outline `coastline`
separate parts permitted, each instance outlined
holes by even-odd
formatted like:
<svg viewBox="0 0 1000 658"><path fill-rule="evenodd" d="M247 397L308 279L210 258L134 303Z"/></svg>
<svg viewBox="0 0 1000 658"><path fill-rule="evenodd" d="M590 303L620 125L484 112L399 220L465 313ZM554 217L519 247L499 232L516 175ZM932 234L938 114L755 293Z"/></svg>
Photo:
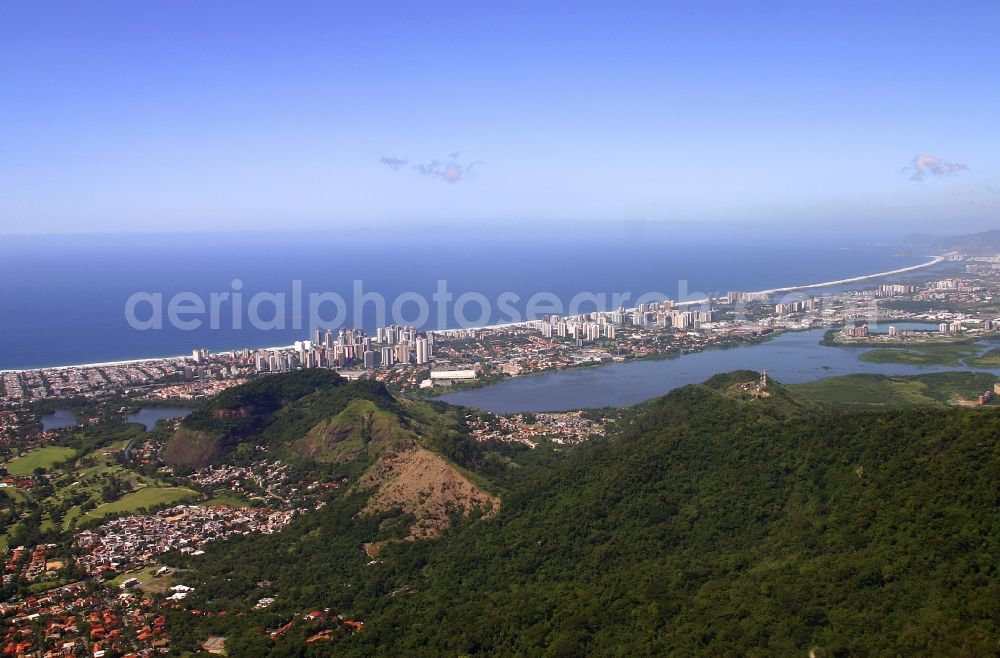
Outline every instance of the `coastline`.
<svg viewBox="0 0 1000 658"><path fill-rule="evenodd" d="M754 291L746 291L750 295L766 295L810 289L820 289L899 274L926 268L939 264L946 260L946 255L939 255L924 263L888 271L861 275L839 280ZM469 327L477 329L506 328L510 327L525 326L538 322L540 320L527 320L517 322L499 323L474 327ZM672 306L677 307L704 304L710 300L706 297L681 301L675 301ZM437 334L459 330L457 327L449 329L435 329L427 332Z"/></svg>
<svg viewBox="0 0 1000 658"><path fill-rule="evenodd" d="M748 291L749 295L769 295L800 290L825 288L919 270L939 264L946 260L946 255L939 255L924 263L888 271L863 275L832 281L817 283L797 285L757 291ZM76 364L69 364L28 368L0 369L0 373L18 373L49 370L60 370L84 368L116 367L188 359L192 357L185 355L150 357L103 362ZM469 329L496 329L525 326L538 322L538 320L527 320L518 322L500 323L471 327ZM709 298L696 299L674 302L675 307L704 304ZM427 330L432 334L441 334L458 330L459 328ZM292 346L268 346L254 349L267 350L290 349ZM216 354L232 354L237 351L232 349L220 352Z"/></svg>
<svg viewBox="0 0 1000 658"><path fill-rule="evenodd" d="M946 260L946 255L941 255L933 257L930 261L925 263L880 273L864 275L828 282L758 291L754 294L773 294L798 290L829 287L862 281L874 278L880 278L922 269L936 265Z"/></svg>
<svg viewBox="0 0 1000 658"><path fill-rule="evenodd" d="M90 368L113 367L135 365L146 363L156 363L180 360L191 359L190 355L179 355L156 357L146 357L124 360L78 364L71 364L30 368L8 369L0 369L0 373L19 373L39 371L63 370L81 368ZM284 349L292 349L292 345L285 346L272 346L256 348L265 350ZM240 350L225 350L214 354L231 355Z"/></svg>
<svg viewBox="0 0 1000 658"><path fill-rule="evenodd" d="M926 268L939 264L947 259L945 255L939 255L924 263L879 273L867 274L833 281L776 288L749 292L750 295L770 295L801 290L826 288L904 273ZM675 306L699 304L708 300L703 298L701 299L675 303Z"/></svg>

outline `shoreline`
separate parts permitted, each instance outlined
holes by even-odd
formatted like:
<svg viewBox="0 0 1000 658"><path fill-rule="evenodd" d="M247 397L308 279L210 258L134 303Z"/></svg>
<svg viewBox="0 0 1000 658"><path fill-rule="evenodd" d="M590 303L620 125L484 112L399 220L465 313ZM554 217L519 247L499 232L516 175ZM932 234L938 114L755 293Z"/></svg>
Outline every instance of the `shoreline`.
<svg viewBox="0 0 1000 658"><path fill-rule="evenodd" d="M884 272L863 275L831 281L769 289L749 292L748 295L770 295L801 290L826 288L904 273L926 268L945 262L946 255L935 256L928 262ZM707 298L675 303L675 306L696 304L706 302Z"/></svg>
<svg viewBox="0 0 1000 658"><path fill-rule="evenodd" d="M664 361L680 359L686 356L716 350L740 349L768 342L785 334L812 330L816 327L797 329L777 329L771 333L747 339L745 344L707 344L700 349L683 351L675 353L653 353L635 357L609 361L576 363L563 368L552 368L516 375L502 375L492 379L478 379L473 382L463 382L461 388L442 389L439 393L418 396L423 399L441 399L449 395L485 388L509 381L588 369L597 369L631 363Z"/></svg>
<svg viewBox="0 0 1000 658"><path fill-rule="evenodd" d="M747 295L769 295L800 290L826 288L913 271L930 267L945 261L947 255L939 255L924 263L888 271L863 275L832 281L783 287L756 291L747 291ZM541 321L536 319L514 322L490 324L474 327L470 327L467 329L487 329L525 326ZM706 297L673 302L673 307L687 306L703 304L710 300ZM443 333L462 330L461 328L432 329L426 333Z"/></svg>
<svg viewBox="0 0 1000 658"><path fill-rule="evenodd" d="M878 278L922 269L936 265L946 260L946 255L941 255L933 257L930 261L925 263L884 272L859 276L827 282L759 291L754 294L771 294L806 289L829 287L862 281L874 278Z"/></svg>
<svg viewBox="0 0 1000 658"><path fill-rule="evenodd" d="M924 269L946 261L946 255L937 255L927 262L884 272L861 275L833 281L792 286L756 291L749 291L748 295L769 295L800 290L825 288ZM60 370L125 366L189 359L191 355L180 355L156 357L146 357L104 362L47 366L28 368L0 369L0 374L9 373L19 373L49 370ZM527 320L518 322L500 323L467 328L470 329L496 329L525 326L538 322L540 320ZM675 307L696 305L708 302L708 297L699 299L674 302ZM462 328L430 329L426 333L437 334L462 330ZM290 349L292 346L268 346L253 349L263 350ZM232 354L239 350L232 349L219 352L215 354Z"/></svg>
<svg viewBox="0 0 1000 658"><path fill-rule="evenodd" d="M49 366L13 369L0 369L0 374L9 373L19 373L41 371L62 370L82 368L96 368L135 365L146 363L160 363L164 362L191 359L190 354L156 357L144 357L133 359L103 362ZM285 346L270 346L250 349L270 350L281 349L292 349L292 345ZM241 350L226 350L212 353L218 355L231 355Z"/></svg>

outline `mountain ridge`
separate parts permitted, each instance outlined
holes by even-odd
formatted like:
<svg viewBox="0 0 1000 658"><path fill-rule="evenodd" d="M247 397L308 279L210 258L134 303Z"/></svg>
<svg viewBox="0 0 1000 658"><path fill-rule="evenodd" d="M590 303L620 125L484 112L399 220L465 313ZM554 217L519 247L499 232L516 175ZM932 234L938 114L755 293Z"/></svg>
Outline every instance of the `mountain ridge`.
<svg viewBox="0 0 1000 658"><path fill-rule="evenodd" d="M350 490L368 499L358 515L397 512L414 517L402 539L435 537L451 525L453 517L490 516L500 507L500 498L472 480L444 456L435 452L436 441L461 440L455 420L420 402L396 400L380 383L365 380L350 382L329 371L306 371L265 377L229 390L184 420L164 447L167 463L185 469L223 462L242 444L251 444L273 457L301 463L334 463L352 467L357 477Z"/></svg>
<svg viewBox="0 0 1000 658"><path fill-rule="evenodd" d="M904 238L904 243L910 245L918 245L927 247L937 251L957 251L976 255L997 253L1000 249L1000 230L994 229L977 233L953 235L948 236L917 233L910 234Z"/></svg>
<svg viewBox="0 0 1000 658"><path fill-rule="evenodd" d="M268 612L228 627L230 655L283 655L294 646L269 640L263 630L310 606L324 606L364 620L366 629L314 655L511 656L812 655L985 655L999 650L1000 620L993 605L1000 590L1000 533L995 526L996 481L1000 481L1000 415L992 411L913 408L860 412L823 408L770 381L771 396L748 398L736 392L758 374L740 371L680 389L640 406L609 438L591 441L514 489L490 518L457 522L431 541L392 541L382 545L375 564L355 547L393 525L392 517L357 516L366 501L348 497L274 536L210 547L191 580L201 593L191 601L203 610L237 610L254 596L253 581L273 582L283 598ZM294 545L296 562L276 563L265 556ZM246 573L246 587L230 582L235 564ZM397 534L409 532L411 520L405 513Z"/></svg>

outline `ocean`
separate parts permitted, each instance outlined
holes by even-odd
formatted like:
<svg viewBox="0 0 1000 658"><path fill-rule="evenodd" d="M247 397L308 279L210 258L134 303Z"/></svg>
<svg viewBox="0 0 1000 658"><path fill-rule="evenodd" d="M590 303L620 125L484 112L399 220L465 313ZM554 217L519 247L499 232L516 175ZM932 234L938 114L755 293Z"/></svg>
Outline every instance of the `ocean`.
<svg viewBox="0 0 1000 658"><path fill-rule="evenodd" d="M584 293L580 310L615 307L614 293L628 293L622 305L631 305L641 294L657 293L676 298L737 290L754 290L833 280L906 267L927 261L928 254L907 252L884 236L792 235L733 229L709 233L663 225L618 224L602 229L569 224L543 233L516 227L506 231L428 227L409 229L353 229L339 232L289 231L279 234L124 235L114 236L0 236L0 369L18 369L188 354L197 347L214 351L282 345L308 338L318 318L372 331L379 320L376 297L384 298L386 321L416 321L426 308L424 328L459 326L455 301L462 298L465 319L475 325L525 319L529 299L540 314L560 302L564 313L575 296ZM205 312L176 315L194 328L169 322L171 299L181 311L204 304ZM443 280L451 299L443 312L433 296ZM212 293L229 296L217 305L215 327L209 314ZM249 301L259 294L256 317L249 313ZM134 302L131 324L126 308L131 298ZM315 296L315 313L309 313L310 293ZM243 301L237 312L232 309L237 296Z"/></svg>

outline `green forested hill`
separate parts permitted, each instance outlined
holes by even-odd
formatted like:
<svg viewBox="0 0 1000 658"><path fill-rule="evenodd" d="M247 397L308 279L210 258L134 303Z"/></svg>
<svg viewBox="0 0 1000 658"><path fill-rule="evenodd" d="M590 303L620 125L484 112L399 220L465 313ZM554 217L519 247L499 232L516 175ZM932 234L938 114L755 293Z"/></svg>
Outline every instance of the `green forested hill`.
<svg viewBox="0 0 1000 658"><path fill-rule="evenodd" d="M997 380L996 376L989 372L958 371L929 373L902 377L873 374L855 374L825 378L788 387L795 393L828 405L856 409L869 409L910 406L952 406L959 405L976 406L977 397L984 392L992 389Z"/></svg>
<svg viewBox="0 0 1000 658"><path fill-rule="evenodd" d="M331 371L311 369L261 378L228 390L183 420L178 430L167 442L164 455L167 462L180 467L195 467L228 458L241 444L267 447L273 456L321 461L347 461L367 452L376 453L388 444L420 438L442 453L454 448L453 443L459 436L456 416L439 412L446 407L439 403L400 401L393 397L382 384L367 379L350 382Z"/></svg>
<svg viewBox="0 0 1000 658"><path fill-rule="evenodd" d="M338 412L354 398L376 399L387 404L395 403L383 387L367 382L350 383L332 371L312 369L278 376L261 378L223 392L216 398L184 419L178 431L167 443L165 457L169 463L179 466L198 466L221 459L243 442L264 443L270 441L280 442L288 431L299 429L306 431L315 423Z"/></svg>
<svg viewBox="0 0 1000 658"><path fill-rule="evenodd" d="M615 437L579 448L566 461L519 484L494 518L461 522L439 540L393 543L371 565L358 543L399 531L392 516L355 518L363 502L350 496L276 534L213 545L190 580L198 588L189 605L230 614L193 623L189 614L179 611L171 625L183 644L216 632L229 636L229 655L437 656L441 655L548 656L809 656L984 656L1000 652L1000 513L1000 415L989 411L931 409L848 412L823 410L774 385L772 398L744 399L733 392L743 373L676 390L636 412ZM308 646L295 630L274 642L263 632L306 610L326 607L365 622L364 631ZM268 612L234 617L260 594L263 581L278 599Z"/></svg>

